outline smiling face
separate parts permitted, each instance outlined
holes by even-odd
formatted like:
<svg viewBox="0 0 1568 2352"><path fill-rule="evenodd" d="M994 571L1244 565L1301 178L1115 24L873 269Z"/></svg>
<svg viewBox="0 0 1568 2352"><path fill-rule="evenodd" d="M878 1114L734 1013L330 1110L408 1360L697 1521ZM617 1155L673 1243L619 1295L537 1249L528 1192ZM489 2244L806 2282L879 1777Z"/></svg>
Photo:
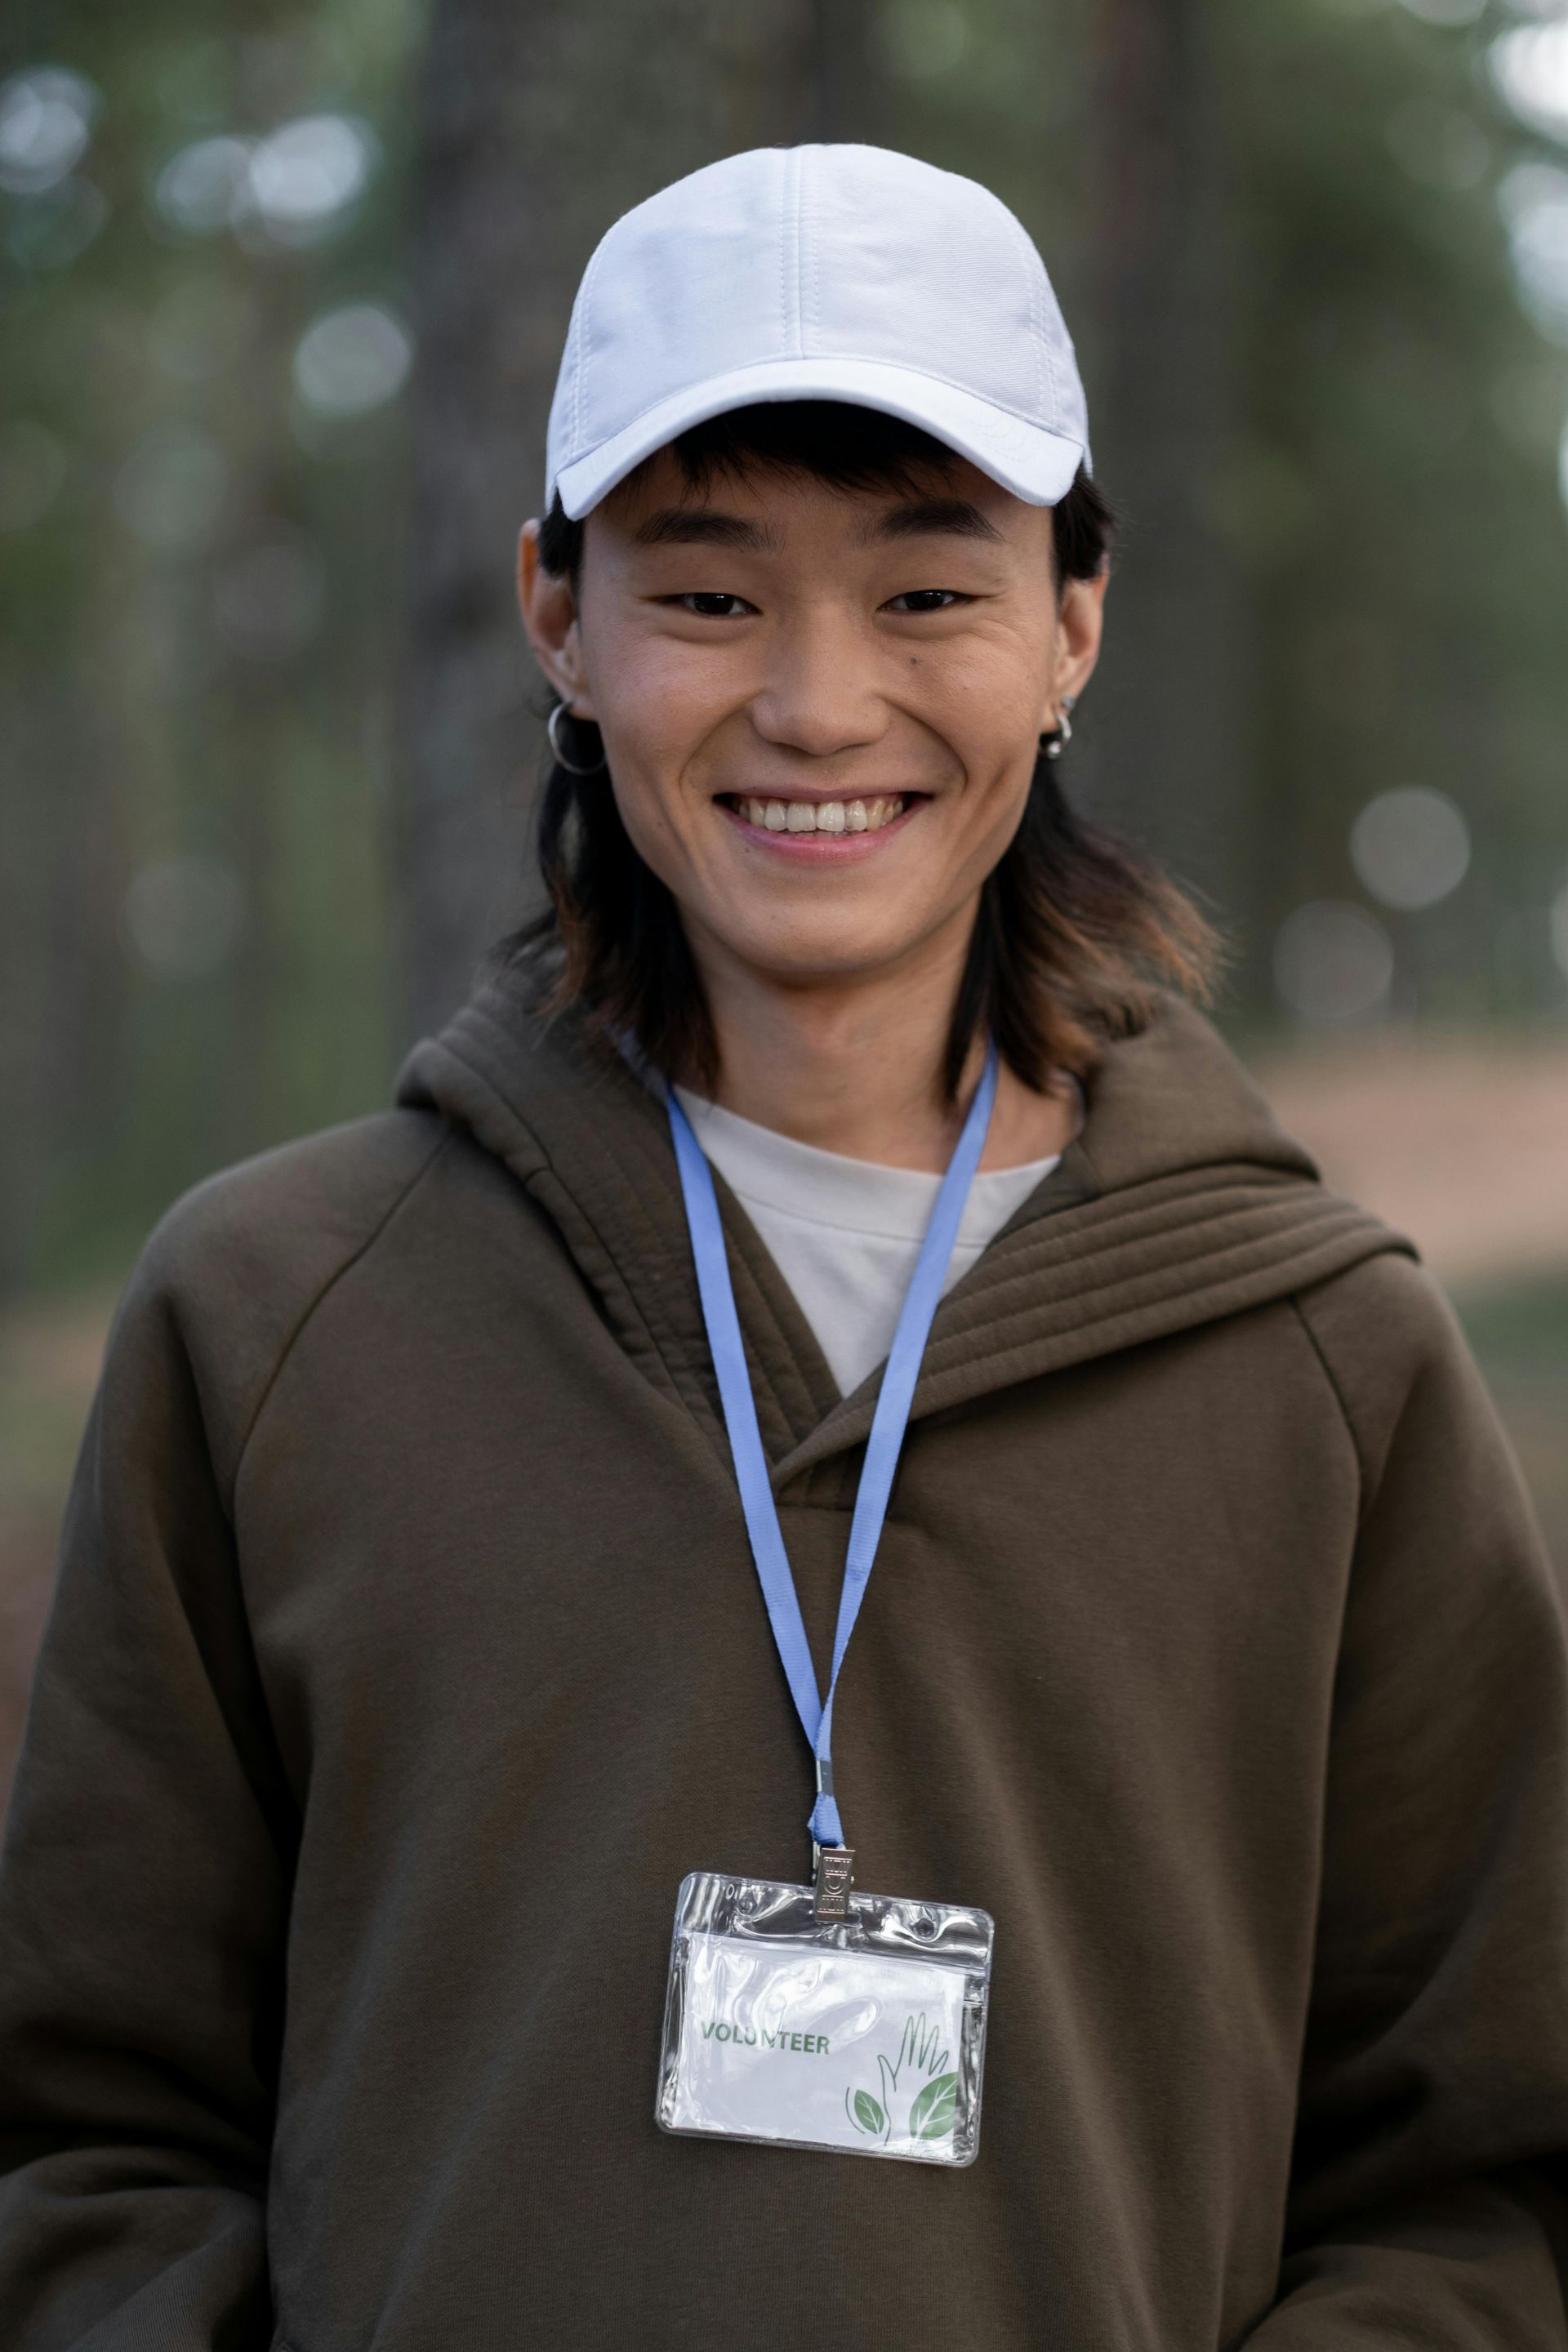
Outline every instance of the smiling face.
<svg viewBox="0 0 1568 2352"><path fill-rule="evenodd" d="M546 673L574 715L600 725L616 804L634 845L674 895L700 967L710 976L738 966L776 985L828 986L963 960L983 882L1006 849L1023 813L1041 734L1088 679L1098 652L1104 582L1055 581L1050 510L1026 505L963 460L915 469L899 488L839 490L805 473L759 466L692 489L670 450L662 450L588 515L578 587L542 571L534 523L524 533L519 585L529 634Z"/></svg>

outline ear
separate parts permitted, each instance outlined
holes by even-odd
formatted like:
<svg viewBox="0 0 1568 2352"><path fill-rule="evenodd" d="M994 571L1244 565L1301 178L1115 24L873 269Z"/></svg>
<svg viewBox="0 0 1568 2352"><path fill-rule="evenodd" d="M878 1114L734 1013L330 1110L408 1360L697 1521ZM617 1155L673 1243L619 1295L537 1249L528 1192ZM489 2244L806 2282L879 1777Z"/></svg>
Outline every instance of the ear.
<svg viewBox="0 0 1568 2352"><path fill-rule="evenodd" d="M1052 713L1066 697L1079 698L1097 667L1102 640L1105 597L1109 583L1109 571L1103 571L1092 580L1068 579L1059 596L1057 649L1051 685Z"/></svg>
<svg viewBox="0 0 1568 2352"><path fill-rule="evenodd" d="M546 572L540 560L538 518L524 523L519 540L517 583L520 609L530 644L545 677L574 718L592 721L595 717L584 667L580 618L571 581Z"/></svg>

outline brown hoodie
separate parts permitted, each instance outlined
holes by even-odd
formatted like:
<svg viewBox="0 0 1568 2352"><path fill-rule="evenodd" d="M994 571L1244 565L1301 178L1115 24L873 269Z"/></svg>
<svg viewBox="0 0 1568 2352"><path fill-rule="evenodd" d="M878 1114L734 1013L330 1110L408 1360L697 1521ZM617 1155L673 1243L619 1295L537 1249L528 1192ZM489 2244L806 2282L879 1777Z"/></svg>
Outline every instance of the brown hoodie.
<svg viewBox="0 0 1568 2352"><path fill-rule="evenodd" d="M837 1709L837 1776L867 1888L984 1906L998 1932L981 2155L966 2172L661 2137L651 2114L672 1900L693 1867L800 1877L810 1769L765 1624L720 1422L663 1109L627 1071L562 1025L544 1036L504 982L410 1059L396 1110L251 1162L183 1202L151 1244L119 1316L76 1485L0 1880L0 2346L17 2352L516 2352L519 2346L964 2350L1563 2352L1562 2154L1568 2142L1568 1685L1560 1612L1510 1456L1447 1309L1402 1243L1322 1188L1206 1024L1173 1003L1095 1075L1083 1137L942 1306ZM827 1648L871 1388L842 1400L767 1254L722 1188L764 1439L819 1665Z"/></svg>

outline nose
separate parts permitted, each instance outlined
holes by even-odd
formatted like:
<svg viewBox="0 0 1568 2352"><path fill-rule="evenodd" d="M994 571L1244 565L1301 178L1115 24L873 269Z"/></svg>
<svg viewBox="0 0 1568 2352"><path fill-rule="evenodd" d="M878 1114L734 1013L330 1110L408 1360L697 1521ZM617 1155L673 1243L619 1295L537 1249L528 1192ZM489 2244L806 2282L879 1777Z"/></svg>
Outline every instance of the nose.
<svg viewBox="0 0 1568 2352"><path fill-rule="evenodd" d="M779 626L769 646L764 677L751 704L751 719L764 741L809 758L825 759L875 743L888 724L887 708L879 683L876 650L866 643L853 618L841 607L826 604L795 614Z"/></svg>

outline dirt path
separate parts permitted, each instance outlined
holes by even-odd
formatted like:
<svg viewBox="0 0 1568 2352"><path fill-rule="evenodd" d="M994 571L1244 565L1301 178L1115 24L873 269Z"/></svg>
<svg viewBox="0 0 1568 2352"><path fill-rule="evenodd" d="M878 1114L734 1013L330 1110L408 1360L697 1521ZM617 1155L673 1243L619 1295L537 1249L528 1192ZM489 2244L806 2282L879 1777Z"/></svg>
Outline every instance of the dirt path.
<svg viewBox="0 0 1568 2352"><path fill-rule="evenodd" d="M1318 1156L1329 1181L1415 1240L1434 1273L1458 1291L1568 1266L1568 1040L1501 1046L1477 1040L1394 1036L1263 1061L1257 1073L1283 1125Z"/></svg>

